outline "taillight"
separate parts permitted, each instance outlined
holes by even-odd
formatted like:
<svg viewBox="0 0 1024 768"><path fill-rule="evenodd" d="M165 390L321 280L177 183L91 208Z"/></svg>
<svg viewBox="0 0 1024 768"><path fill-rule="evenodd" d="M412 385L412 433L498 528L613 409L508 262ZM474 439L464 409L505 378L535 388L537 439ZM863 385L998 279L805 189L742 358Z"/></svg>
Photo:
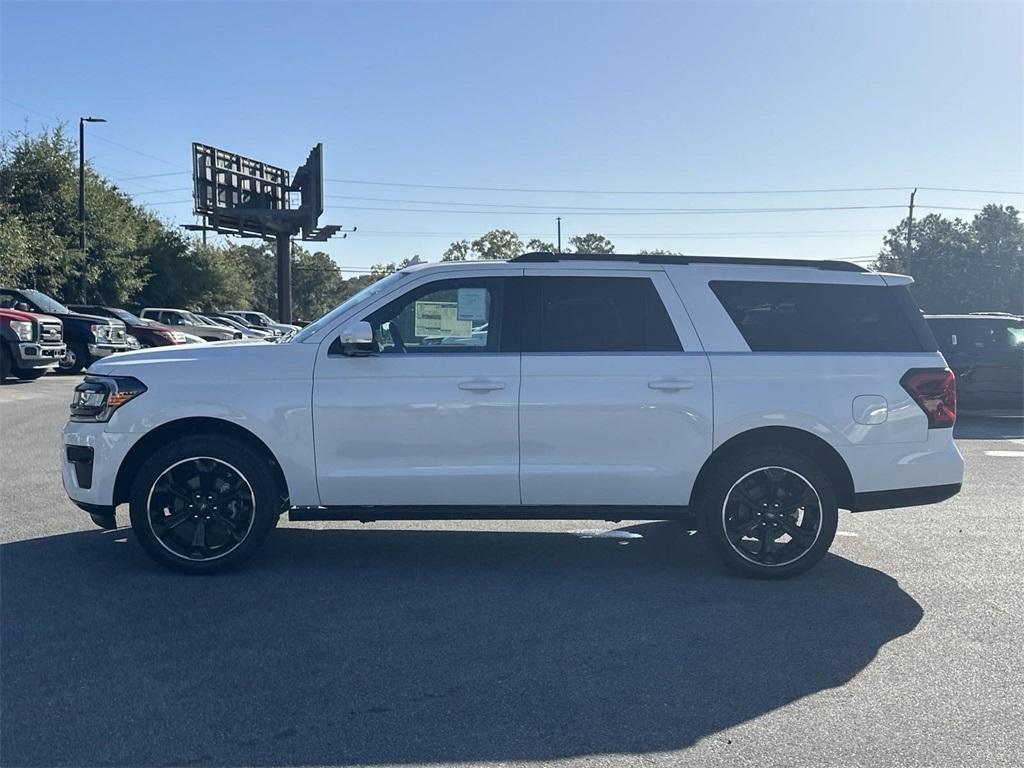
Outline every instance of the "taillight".
<svg viewBox="0 0 1024 768"><path fill-rule="evenodd" d="M948 369L911 369L901 378L900 383L927 415L929 428L951 428L956 420L956 384L954 374Z"/></svg>

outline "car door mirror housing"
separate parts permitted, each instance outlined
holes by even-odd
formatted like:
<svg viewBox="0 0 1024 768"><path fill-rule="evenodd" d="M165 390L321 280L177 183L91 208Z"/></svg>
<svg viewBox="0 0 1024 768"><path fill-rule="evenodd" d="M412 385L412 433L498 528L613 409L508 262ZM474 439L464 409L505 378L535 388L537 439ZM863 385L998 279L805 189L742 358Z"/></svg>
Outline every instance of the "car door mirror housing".
<svg viewBox="0 0 1024 768"><path fill-rule="evenodd" d="M379 351L371 324L366 321L356 321L344 326L330 351L334 353L340 353L349 356L363 356L375 354Z"/></svg>

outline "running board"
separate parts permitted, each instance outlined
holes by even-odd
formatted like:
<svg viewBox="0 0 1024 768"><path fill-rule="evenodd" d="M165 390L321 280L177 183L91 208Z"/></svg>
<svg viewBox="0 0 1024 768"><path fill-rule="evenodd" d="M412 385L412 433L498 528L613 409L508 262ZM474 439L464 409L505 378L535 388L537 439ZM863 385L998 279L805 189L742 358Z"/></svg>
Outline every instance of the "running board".
<svg viewBox="0 0 1024 768"><path fill-rule="evenodd" d="M665 520L686 518L689 512L687 506L567 505L539 505L533 506L517 505L495 506L455 505L432 505L428 506L357 506L293 507L287 512L291 521L348 521L371 522L386 520L601 520L617 522L623 520Z"/></svg>

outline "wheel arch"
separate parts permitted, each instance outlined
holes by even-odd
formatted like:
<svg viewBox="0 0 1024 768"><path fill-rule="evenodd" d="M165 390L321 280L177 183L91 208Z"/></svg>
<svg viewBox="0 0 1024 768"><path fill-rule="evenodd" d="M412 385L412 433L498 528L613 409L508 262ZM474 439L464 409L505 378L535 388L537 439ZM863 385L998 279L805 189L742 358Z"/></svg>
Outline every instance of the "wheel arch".
<svg viewBox="0 0 1024 768"><path fill-rule="evenodd" d="M252 448L268 462L269 469L282 498L288 500L289 492L284 472L273 453L263 440L247 429L233 422L213 417L189 417L166 422L150 431L131 448L119 467L114 486L113 501L114 506L128 501L133 480L138 470L154 451L181 437L207 434L236 439Z"/></svg>
<svg viewBox="0 0 1024 768"><path fill-rule="evenodd" d="M854 502L854 488L852 475L845 461L835 448L822 438L805 430L793 427L772 426L760 427L737 434L715 449L702 466L695 481L691 495L691 506L699 499L711 471L742 451L760 447L785 447L800 451L810 458L819 462L831 481L840 507L848 510Z"/></svg>

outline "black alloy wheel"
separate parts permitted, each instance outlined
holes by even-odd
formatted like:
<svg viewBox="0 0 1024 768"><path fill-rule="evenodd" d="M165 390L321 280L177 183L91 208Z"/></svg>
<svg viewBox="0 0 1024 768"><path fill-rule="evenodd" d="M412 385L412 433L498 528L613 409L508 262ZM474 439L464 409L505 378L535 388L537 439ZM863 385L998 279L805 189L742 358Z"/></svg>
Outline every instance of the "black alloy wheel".
<svg viewBox="0 0 1024 768"><path fill-rule="evenodd" d="M794 562L805 555L815 543L822 530L821 502L813 486L800 474L787 468L771 466L752 470L737 481L727 495L722 507L722 523L726 537L738 555L756 564L764 566L783 566Z"/></svg>
<svg viewBox="0 0 1024 768"><path fill-rule="evenodd" d="M149 525L158 542L175 556L195 561L209 561L225 556L241 544L250 533L255 520L256 502L253 490L245 476L229 463L213 457L201 456L182 460L167 468L152 485L147 502Z"/></svg>
<svg viewBox="0 0 1024 768"><path fill-rule="evenodd" d="M806 571L822 559L832 544L838 524L838 503L831 478L818 462L805 453L786 446L757 446L725 457L712 467L701 486L696 502L699 531L716 555L732 569L748 576L772 579L786 578Z"/></svg>
<svg viewBox="0 0 1024 768"><path fill-rule="evenodd" d="M180 438L155 451L136 472L130 495L130 519L136 538L149 555L165 566L190 573L209 573L233 567L251 555L263 542L285 509L285 491L276 481L273 461L256 447L243 440L212 434L197 434Z"/></svg>

